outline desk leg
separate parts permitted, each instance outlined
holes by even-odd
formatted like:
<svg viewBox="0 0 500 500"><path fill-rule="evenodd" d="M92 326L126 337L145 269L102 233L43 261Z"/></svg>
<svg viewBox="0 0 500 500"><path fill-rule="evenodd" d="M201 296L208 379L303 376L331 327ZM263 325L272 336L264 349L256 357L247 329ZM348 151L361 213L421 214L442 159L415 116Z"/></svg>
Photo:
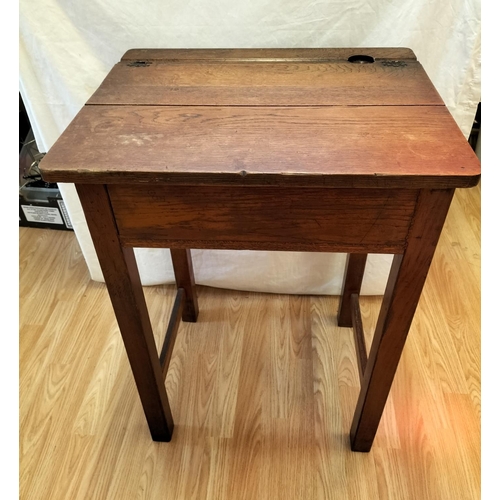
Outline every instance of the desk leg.
<svg viewBox="0 0 500 500"><path fill-rule="evenodd" d="M343 287L340 300L337 319L339 327L353 327L351 311L351 295L354 294L360 295L360 291L367 258L367 254L348 254L346 263Z"/></svg>
<svg viewBox="0 0 500 500"><path fill-rule="evenodd" d="M186 322L196 322L197 320L199 310L198 305L195 282L190 250L188 249L170 249L171 255L176 282L177 288L185 289L186 299L182 314L182 320Z"/></svg>
<svg viewBox="0 0 500 500"><path fill-rule="evenodd" d="M432 259L453 195L454 190L421 190L407 239L407 246L403 255L396 255L392 265L365 372L350 432L351 447L353 451L369 452L371 448L399 361L404 345Z"/></svg>
<svg viewBox="0 0 500 500"><path fill-rule="evenodd" d="M106 187L102 185L81 185L76 186L99 260L129 360L152 437L156 441L170 441L174 426L163 378L161 366L156 347L133 249L121 246Z"/></svg>

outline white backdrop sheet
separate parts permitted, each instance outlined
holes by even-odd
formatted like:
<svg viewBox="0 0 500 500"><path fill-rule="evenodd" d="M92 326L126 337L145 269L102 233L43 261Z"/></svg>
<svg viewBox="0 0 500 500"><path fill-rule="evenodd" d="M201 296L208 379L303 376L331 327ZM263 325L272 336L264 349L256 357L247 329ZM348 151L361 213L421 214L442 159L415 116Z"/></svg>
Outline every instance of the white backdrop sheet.
<svg viewBox="0 0 500 500"><path fill-rule="evenodd" d="M305 2L301 0L223 0L216 2L197 0L143 1L118 0L20 0L20 88L40 151L48 151L125 51L131 48L244 48L343 47L408 47L413 49L465 136L469 134L480 97L480 0L449 0L445 2L430 2L426 0L346 0ZM233 289L296 294L340 294L345 254L193 250L193 259L197 283L205 285ZM76 191L73 184L60 184L61 189L92 279L104 281ZM174 282L169 251L161 249L135 249L143 285L150 285ZM370 254L361 293L371 295L383 294L392 256Z"/></svg>

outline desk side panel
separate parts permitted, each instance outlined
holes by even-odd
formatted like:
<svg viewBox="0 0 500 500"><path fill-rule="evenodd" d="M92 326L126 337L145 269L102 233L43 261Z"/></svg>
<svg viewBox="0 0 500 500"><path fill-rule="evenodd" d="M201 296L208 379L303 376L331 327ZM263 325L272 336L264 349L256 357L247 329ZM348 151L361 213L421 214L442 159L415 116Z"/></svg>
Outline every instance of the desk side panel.
<svg viewBox="0 0 500 500"><path fill-rule="evenodd" d="M403 253L418 190L279 188L267 187L167 186L109 185L108 187L121 241L124 246L148 247L234 249L304 251Z"/></svg>

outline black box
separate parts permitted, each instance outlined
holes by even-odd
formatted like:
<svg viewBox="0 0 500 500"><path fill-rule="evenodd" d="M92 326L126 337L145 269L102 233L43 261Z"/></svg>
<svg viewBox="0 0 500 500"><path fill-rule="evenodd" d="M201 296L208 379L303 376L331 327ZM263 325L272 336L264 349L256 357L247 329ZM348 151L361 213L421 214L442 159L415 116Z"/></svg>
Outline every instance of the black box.
<svg viewBox="0 0 500 500"><path fill-rule="evenodd" d="M64 230L73 230L71 222L57 184L45 182L42 178L38 166L40 161L44 157L44 153L39 152L32 130L30 129L22 145L19 157L19 225L28 227L45 228Z"/></svg>
<svg viewBox="0 0 500 500"><path fill-rule="evenodd" d="M47 228L63 230L73 230L72 224L67 212L65 205L57 185L52 185L49 187L45 187L46 183L42 181L35 181L22 186L19 191L19 225L22 226L42 228Z"/></svg>

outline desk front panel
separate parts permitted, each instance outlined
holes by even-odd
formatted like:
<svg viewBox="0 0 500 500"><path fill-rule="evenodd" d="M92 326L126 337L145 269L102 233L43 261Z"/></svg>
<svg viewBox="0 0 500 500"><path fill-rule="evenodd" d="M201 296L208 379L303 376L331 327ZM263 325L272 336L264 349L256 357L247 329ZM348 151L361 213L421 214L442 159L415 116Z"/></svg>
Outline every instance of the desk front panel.
<svg viewBox="0 0 500 500"><path fill-rule="evenodd" d="M108 185L108 190L122 246L147 247L310 251L395 253L403 253L419 190L304 188L172 185L130 185Z"/></svg>

